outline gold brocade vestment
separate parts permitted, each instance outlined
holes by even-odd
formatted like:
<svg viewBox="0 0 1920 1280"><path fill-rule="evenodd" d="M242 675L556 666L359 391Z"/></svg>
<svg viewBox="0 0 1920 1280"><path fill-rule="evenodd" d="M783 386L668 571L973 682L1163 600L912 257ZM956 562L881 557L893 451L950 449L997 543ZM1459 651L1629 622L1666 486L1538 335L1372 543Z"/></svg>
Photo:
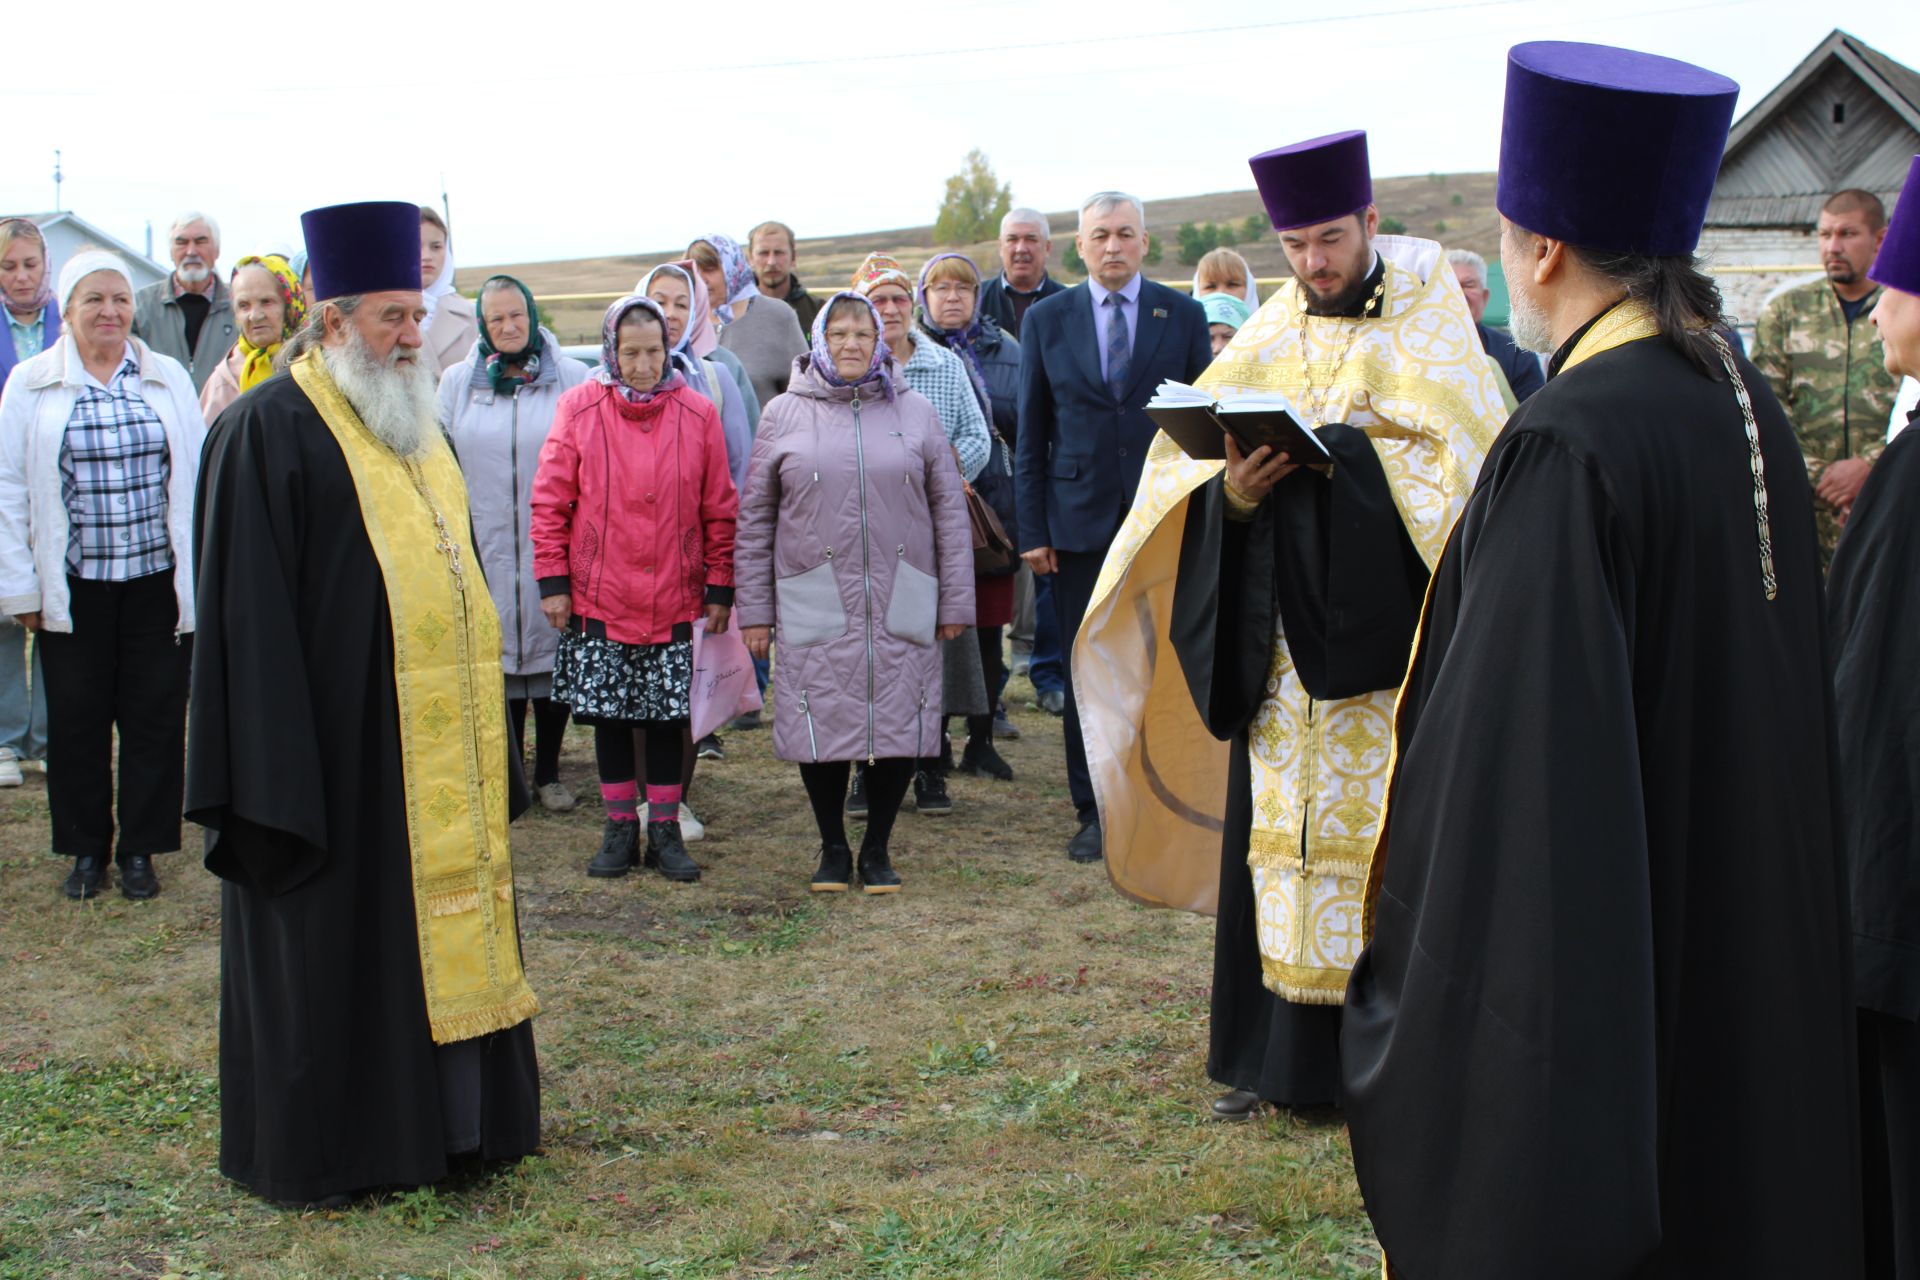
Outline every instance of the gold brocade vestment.
<svg viewBox="0 0 1920 1280"><path fill-rule="evenodd" d="M314 405L345 456L386 591L394 650L404 797L419 952L432 1040L439 1045L507 1029L534 1015L540 1007L524 976L516 929L505 770L508 759L499 619L479 573L471 538L465 485L447 442L434 430L419 457L404 460L371 434L337 387L318 353L309 353L291 366L294 379Z"/></svg>
<svg viewBox="0 0 1920 1280"><path fill-rule="evenodd" d="M1074 651L1073 670L1091 773L1103 821L1108 869L1119 890L1145 903L1211 913L1216 905L1229 747L1206 731L1171 649L1169 623L1188 498L1223 465L1190 459L1162 433L1149 454L1132 509L1111 548ZM1374 243L1386 262L1382 314L1369 320L1300 316L1297 282L1289 281L1248 321L1199 382L1219 397L1277 389L1305 410L1364 431L1378 456L1407 534L1431 570L1506 413L1497 371L1480 347L1464 298L1433 241L1378 236ZM1385 794L1396 689L1317 703L1300 683L1276 615L1266 692L1248 732L1253 809L1249 856L1264 983L1293 1002L1339 1004L1362 944L1361 903Z"/></svg>

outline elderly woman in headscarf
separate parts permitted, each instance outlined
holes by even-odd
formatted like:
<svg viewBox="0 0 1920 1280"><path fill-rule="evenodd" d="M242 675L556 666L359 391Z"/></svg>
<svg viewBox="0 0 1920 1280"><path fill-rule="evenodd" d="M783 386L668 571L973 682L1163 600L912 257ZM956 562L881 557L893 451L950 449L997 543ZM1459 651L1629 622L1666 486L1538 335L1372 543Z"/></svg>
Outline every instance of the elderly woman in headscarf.
<svg viewBox="0 0 1920 1280"><path fill-rule="evenodd" d="M683 260L653 268L636 289L660 305L667 319L671 361L692 387L709 398L720 412L728 449L730 470L737 489L743 487L759 410L746 376L732 356L719 348L714 334L706 284L691 261ZM705 826L691 807L690 794L698 759L724 760L724 743L716 731L694 743L689 736L683 761L682 829L689 843L704 838Z"/></svg>
<svg viewBox="0 0 1920 1280"><path fill-rule="evenodd" d="M1212 293L1200 297L1208 322L1212 353L1217 358L1241 327L1251 317L1252 309L1241 298L1228 293Z"/></svg>
<svg viewBox="0 0 1920 1280"><path fill-rule="evenodd" d="M761 294L747 256L732 238L714 232L691 242L687 254L705 282L714 307L721 347L739 358L751 380L757 400L762 406L785 389L794 358L808 351L808 339L791 305Z"/></svg>
<svg viewBox="0 0 1920 1280"><path fill-rule="evenodd" d="M981 277L977 266L962 253L942 253L924 263L916 290L920 331L959 357L975 397L989 422L990 459L971 483L973 490L992 507L1014 544L1018 545L1010 458L1017 427L1017 397L1020 357L1019 344L979 311L977 303ZM999 698L1007 679L1001 629L1012 621L1017 557L1003 568L976 574L976 634L991 711L967 715L967 742L958 765L960 772L1011 780L1013 771L993 746Z"/></svg>
<svg viewBox="0 0 1920 1280"><path fill-rule="evenodd" d="M75 859L63 890L69 898L92 898L105 883L109 858L118 862L122 894L141 900L160 892L151 859L180 848L187 682L194 626L192 513L204 427L195 386L183 365L131 335L135 292L127 265L114 254L84 250L67 261L58 280L65 328L57 341L13 371L0 402L0 609L34 632L47 683L49 791L53 850ZM112 763L116 732L120 756L117 795Z"/></svg>
<svg viewBox="0 0 1920 1280"><path fill-rule="evenodd" d="M298 276L289 261L276 253L244 257L235 265L230 280L232 308L239 331L235 345L210 375L200 395L203 418L210 424L228 405L274 372L274 361L283 343L292 338L305 323L306 307Z"/></svg>
<svg viewBox="0 0 1920 1280"><path fill-rule="evenodd" d="M438 375L467 356L477 335L477 319L473 303L455 291L455 266L448 226L441 214L430 206L421 205L421 260L423 291L427 314L420 326L427 357Z"/></svg>
<svg viewBox="0 0 1920 1280"><path fill-rule="evenodd" d="M843 291L816 315L811 351L795 360L787 391L768 404L749 470L736 552L739 621L749 652L763 659L776 638L774 755L798 763L822 842L813 892L845 892L856 873L842 806L850 761L867 763L867 825L858 856L858 880L869 894L897 892L902 882L890 859L890 836L910 779L939 734L941 664L935 642L962 637L973 618L973 556L962 482L940 416L925 398L906 386L881 334L881 317L866 298Z"/></svg>
<svg viewBox="0 0 1920 1280"><path fill-rule="evenodd" d="M709 634L725 632L733 599L735 526L738 506L718 413L670 361L667 316L653 300L634 294L610 306L603 325L602 363L589 380L562 395L537 470L531 499L534 560L545 616L560 633L551 694L594 730L596 758L607 819L602 846L587 868L593 878L618 878L643 861L671 881L695 881L701 872L687 852L680 823L684 737L691 709L693 623L703 617ZM644 763L648 817L644 856L639 838L636 733L645 732Z"/></svg>
<svg viewBox="0 0 1920 1280"><path fill-rule="evenodd" d="M537 465L562 395L587 380L588 366L565 355L554 335L538 324L538 307L528 288L513 276L495 275L482 283L477 306L479 339L469 353L440 377L438 411L466 481L474 541L502 626L502 665L515 740L524 755L529 711L534 723L533 785L538 802L549 811L562 812L575 808L575 795L559 780L559 757L569 709L550 695L558 636L544 616L534 566L530 501Z"/></svg>
<svg viewBox="0 0 1920 1280"><path fill-rule="evenodd" d="M972 483L985 469L991 450L986 417L961 360L937 340L915 337L913 318L915 282L890 255L873 252L854 274L852 290L872 303L883 322L883 338L899 365L904 382L934 404L965 482ZM964 636L944 647L942 714L969 716L992 713L977 641ZM943 732L926 753L914 778L915 809L923 815L942 816L953 810L945 776L952 764L951 745ZM854 790L849 798L849 809L857 814L865 801L862 774L856 773Z"/></svg>

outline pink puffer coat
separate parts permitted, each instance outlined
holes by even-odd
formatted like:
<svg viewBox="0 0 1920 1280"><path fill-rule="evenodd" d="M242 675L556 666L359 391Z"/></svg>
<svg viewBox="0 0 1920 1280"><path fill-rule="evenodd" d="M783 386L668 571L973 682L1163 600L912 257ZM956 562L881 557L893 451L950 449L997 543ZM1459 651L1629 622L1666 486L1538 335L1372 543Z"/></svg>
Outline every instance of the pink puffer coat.
<svg viewBox="0 0 1920 1280"><path fill-rule="evenodd" d="M602 383L590 380L561 395L531 489L534 573L543 597L570 592L573 614L603 623L607 638L631 645L668 642L675 626L701 617L704 603L731 604L737 499L719 416L704 396L682 384L642 405L631 404Z"/></svg>
<svg viewBox="0 0 1920 1280"><path fill-rule="evenodd" d="M858 390L833 387L817 375L805 355L797 358L788 391L770 401L763 412L741 508L735 559L736 619L741 626L774 626L774 749L779 758L804 762L914 757L936 754L940 732L941 662L934 631L941 625L974 622L972 537L958 465L933 405L896 378L896 398L889 402L870 385Z"/></svg>

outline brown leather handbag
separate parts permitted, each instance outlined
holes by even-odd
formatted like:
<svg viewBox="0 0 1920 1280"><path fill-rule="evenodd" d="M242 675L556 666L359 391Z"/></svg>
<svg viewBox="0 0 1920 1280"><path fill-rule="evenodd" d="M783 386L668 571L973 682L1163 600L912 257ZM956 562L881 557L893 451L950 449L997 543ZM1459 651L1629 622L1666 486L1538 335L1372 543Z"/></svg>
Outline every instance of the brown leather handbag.
<svg viewBox="0 0 1920 1280"><path fill-rule="evenodd" d="M1015 548L1000 519L988 502L969 484L965 488L976 574L991 575L1004 573L1016 563Z"/></svg>

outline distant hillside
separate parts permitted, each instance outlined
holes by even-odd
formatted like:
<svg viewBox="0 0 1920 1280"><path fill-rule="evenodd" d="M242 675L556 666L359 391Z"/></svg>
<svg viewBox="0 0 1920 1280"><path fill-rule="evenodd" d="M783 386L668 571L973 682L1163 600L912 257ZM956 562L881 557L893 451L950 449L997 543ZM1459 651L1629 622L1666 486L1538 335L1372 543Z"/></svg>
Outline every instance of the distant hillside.
<svg viewBox="0 0 1920 1280"><path fill-rule="evenodd" d="M594 341L608 298L547 301L566 294L611 294L631 287L654 265L679 257L685 245L646 253L539 263L521 263L464 268L457 273L456 286L471 293L488 275L504 270L526 282L554 322L559 337L568 344ZM1492 259L1498 253L1498 219L1493 206L1495 179L1492 173L1387 178L1376 181L1375 199L1383 217L1398 219L1410 234L1441 240L1446 246L1471 248ZM936 249L930 225L801 240L797 273L816 293L843 285L867 253L879 248L893 254L912 272ZM1177 231L1182 224L1211 222L1239 229L1248 215L1263 212L1257 191L1245 190L1146 202L1148 231L1163 247L1162 261L1147 268L1155 279L1186 281L1193 272L1178 262ZM1268 233L1257 242L1235 245L1262 278L1290 275L1277 238ZM1053 274L1062 279L1080 279L1062 263L1078 211L1049 212L1054 234ZM989 275L997 269L997 245L992 241L956 247L972 256Z"/></svg>

